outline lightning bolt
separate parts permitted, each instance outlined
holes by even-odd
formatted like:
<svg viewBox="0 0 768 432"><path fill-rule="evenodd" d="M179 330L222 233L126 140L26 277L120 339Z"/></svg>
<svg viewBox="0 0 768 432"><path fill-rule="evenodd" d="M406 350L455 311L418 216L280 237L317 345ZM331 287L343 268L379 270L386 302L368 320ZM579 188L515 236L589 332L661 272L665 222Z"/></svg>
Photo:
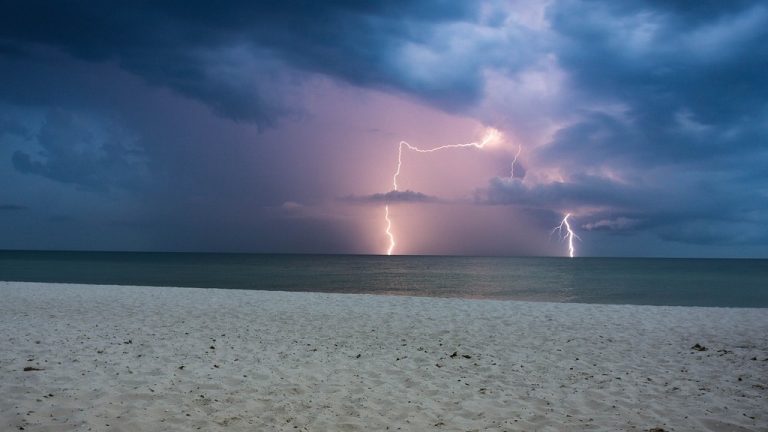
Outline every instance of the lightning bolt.
<svg viewBox="0 0 768 432"><path fill-rule="evenodd" d="M571 216L571 213L567 213L564 218L559 225L552 229L552 235L557 231L560 236L564 239L568 241L569 258L573 258L575 250L574 251L573 240L575 238L581 240L579 236L574 233L567 219ZM565 228L565 234L562 233Z"/></svg>
<svg viewBox="0 0 768 432"><path fill-rule="evenodd" d="M520 154L522 149L522 145L520 144L519 143L518 148L518 149L511 164L510 179L514 179L514 171L515 165Z"/></svg>
<svg viewBox="0 0 768 432"><path fill-rule="evenodd" d="M481 142L474 142L470 143L445 145L429 149L423 149L413 146L405 141L400 141L398 148L398 159L397 168L393 176L393 190L397 192L398 188L397 179L401 171L403 150L405 149L420 153L431 153L446 149L474 147L480 149L484 147L488 144L496 140L500 137L500 133L498 130L491 128L486 133Z"/></svg>
<svg viewBox="0 0 768 432"><path fill-rule="evenodd" d="M419 153L431 153L447 149L466 148L474 147L480 149L493 142L499 139L501 135L499 131L493 128L489 128L480 142L473 142L469 143L445 145L429 149L422 149L412 145L405 141L400 141L398 148L398 152L397 167L392 179L392 183L393 191L398 191L398 186L397 180L401 172L402 164L402 158L404 150L408 150ZM392 224L389 214L389 209L387 204L385 207L385 215L386 227L385 232L389 239L389 246L386 254L391 256L396 244L394 236L391 230Z"/></svg>
<svg viewBox="0 0 768 432"><path fill-rule="evenodd" d="M389 217L389 209L387 204L385 207L385 218L387 225L385 231L389 239L390 244L387 251L387 255L392 255L392 251L393 251L396 244L394 236L391 230L392 225L391 221Z"/></svg>

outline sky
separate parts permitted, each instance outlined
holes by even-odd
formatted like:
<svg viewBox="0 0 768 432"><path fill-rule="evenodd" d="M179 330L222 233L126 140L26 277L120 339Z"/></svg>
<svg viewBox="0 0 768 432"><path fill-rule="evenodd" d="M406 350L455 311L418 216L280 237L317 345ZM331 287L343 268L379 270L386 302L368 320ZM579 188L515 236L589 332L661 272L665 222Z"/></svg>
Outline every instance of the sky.
<svg viewBox="0 0 768 432"><path fill-rule="evenodd" d="M763 1L650 1L624 2L588 0L516 1L374 0L189 2L185 1L134 1L130 2L10 0L0 3L0 249L384 254L388 248L386 206L397 254L530 255L567 256L568 241L552 230L569 213L576 256L768 257L768 5ZM486 145L458 147L427 153L403 150L397 191L392 191L401 140L419 149L481 142L491 130L500 134Z"/></svg>

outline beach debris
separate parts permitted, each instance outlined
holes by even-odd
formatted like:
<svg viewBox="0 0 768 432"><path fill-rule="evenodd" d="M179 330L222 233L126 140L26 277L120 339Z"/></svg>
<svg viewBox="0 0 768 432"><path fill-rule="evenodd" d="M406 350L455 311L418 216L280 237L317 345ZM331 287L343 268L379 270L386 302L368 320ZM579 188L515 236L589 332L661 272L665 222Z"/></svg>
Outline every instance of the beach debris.
<svg viewBox="0 0 768 432"><path fill-rule="evenodd" d="M703 352L701 351L706 351L708 350L705 346L701 345L698 343L695 344L695 345L690 348L693 350L698 351Z"/></svg>
<svg viewBox="0 0 768 432"><path fill-rule="evenodd" d="M452 358L456 358L460 356L459 355L457 351L455 351L448 357ZM462 354L461 357L466 359L470 359L473 357L470 355L466 354Z"/></svg>
<svg viewBox="0 0 768 432"><path fill-rule="evenodd" d="M361 356L361 354L358 354L354 357L357 359L359 359Z"/></svg>
<svg viewBox="0 0 768 432"><path fill-rule="evenodd" d="M665 429L659 427L650 428L648 432L666 432Z"/></svg>
<svg viewBox="0 0 768 432"><path fill-rule="evenodd" d="M32 371L41 371L45 369L33 367L29 366L23 368L23 371L27 372Z"/></svg>
<svg viewBox="0 0 768 432"><path fill-rule="evenodd" d="M178 368L179 370L183 370L185 366L184 365L180 365Z"/></svg>
<svg viewBox="0 0 768 432"><path fill-rule="evenodd" d="M133 343L132 339L128 339L127 341L123 342L123 343L127 345L127 344L131 344Z"/></svg>
<svg viewBox="0 0 768 432"><path fill-rule="evenodd" d="M214 350L215 350L215 346L211 345L209 348L209 349Z"/></svg>
<svg viewBox="0 0 768 432"><path fill-rule="evenodd" d="M438 363L437 363L434 365L438 368L442 368L442 365Z"/></svg>

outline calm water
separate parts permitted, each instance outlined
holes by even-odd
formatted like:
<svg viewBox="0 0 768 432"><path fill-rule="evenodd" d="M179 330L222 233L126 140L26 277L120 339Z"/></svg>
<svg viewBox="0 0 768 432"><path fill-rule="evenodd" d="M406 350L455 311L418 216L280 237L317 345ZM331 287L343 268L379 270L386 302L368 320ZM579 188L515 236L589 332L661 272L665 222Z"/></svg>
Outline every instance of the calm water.
<svg viewBox="0 0 768 432"><path fill-rule="evenodd" d="M381 256L218 254L65 252L30 252L0 251L0 280L195 287L351 293L360 293L598 303L743 307L768 307L768 260L581 258L444 257L428 256L387 257Z"/></svg>

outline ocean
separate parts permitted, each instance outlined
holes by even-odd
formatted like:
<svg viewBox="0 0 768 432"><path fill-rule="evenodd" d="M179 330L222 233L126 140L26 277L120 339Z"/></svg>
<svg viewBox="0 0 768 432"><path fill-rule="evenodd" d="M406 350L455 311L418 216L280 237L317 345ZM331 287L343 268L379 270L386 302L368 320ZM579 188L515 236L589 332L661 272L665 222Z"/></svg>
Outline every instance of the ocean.
<svg viewBox="0 0 768 432"><path fill-rule="evenodd" d="M417 256L315 255L180 253L66 252L0 251L0 280L97 284L137 285L372 294L613 304L731 307L768 307L768 260L752 259L585 258Z"/></svg>

